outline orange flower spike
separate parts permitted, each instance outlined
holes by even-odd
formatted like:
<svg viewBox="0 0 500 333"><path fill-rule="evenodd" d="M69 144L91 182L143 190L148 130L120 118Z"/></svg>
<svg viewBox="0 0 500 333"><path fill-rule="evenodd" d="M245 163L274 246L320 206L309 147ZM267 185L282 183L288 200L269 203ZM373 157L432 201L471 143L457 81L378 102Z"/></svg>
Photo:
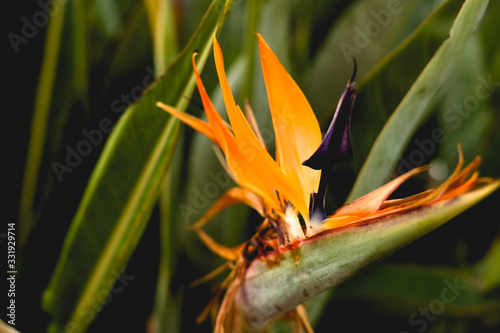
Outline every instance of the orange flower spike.
<svg viewBox="0 0 500 333"><path fill-rule="evenodd" d="M411 177L427 170L426 166L414 169L337 210L327 218L324 201L328 177L334 165L351 161L353 156L350 138L350 122L355 96L354 82L356 67L340 99L329 128L323 139L316 118L304 95L261 36L257 34L263 73L267 91L276 140L276 162L267 151L252 115L248 116L250 123L234 100L225 72L222 51L215 37L213 43L215 64L230 125L226 124L213 105L204 87L193 58L194 74L208 122L203 121L161 103L158 106L205 135L220 147L225 158L220 160L231 176L241 187L229 189L193 227L206 247L229 262L199 281L205 281L229 267L233 270L218 290L218 296L224 295L215 323L215 332L232 331L238 326L238 319L268 306L270 289L283 291L275 294L273 302L276 306L262 314L262 320L267 321L287 311L307 329L312 331L300 303L313 295L305 294L304 290L319 292L336 284L382 256L408 243L442 224L500 187L500 180L478 177L479 157L464 168L464 159L460 145L457 167L449 178L437 187L403 199L387 199L399 186ZM219 244L201 229L207 221L227 207L236 203L246 203L266 218L249 241L232 248ZM216 298L200 318L215 310L220 298ZM308 270L307 279L299 278L306 266L315 268ZM287 250L301 246L300 260L295 253ZM300 212L308 230L305 235L299 218ZM277 257L279 253L279 266L269 266Z"/></svg>

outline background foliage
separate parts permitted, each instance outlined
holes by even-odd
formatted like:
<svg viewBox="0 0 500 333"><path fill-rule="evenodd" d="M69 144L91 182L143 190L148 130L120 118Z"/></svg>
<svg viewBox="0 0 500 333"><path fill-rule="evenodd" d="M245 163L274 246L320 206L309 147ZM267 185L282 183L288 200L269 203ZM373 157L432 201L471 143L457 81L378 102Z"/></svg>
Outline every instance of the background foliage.
<svg viewBox="0 0 500 333"><path fill-rule="evenodd" d="M207 138L172 122L153 105L156 99L186 108L188 113L201 115L196 92L189 103L190 58L194 48L208 58L202 77L217 107L223 113L212 57L204 51L212 33L226 16L219 36L229 77L237 101L242 105L248 97L263 133L272 133L266 94L256 52L256 32L261 33L305 93L325 130L333 111L352 70L351 55L356 56L358 67L358 94L352 121L355 162L337 166L329 188L328 210L332 211L346 200L378 134L418 76L446 38L463 2L458 0L438 1L400 1L396 8L393 1L343 1L236 0L225 7L224 1L178 1L87 1L71 0L15 50L8 40L9 92L6 96L9 129L7 177L14 186L7 191L5 220L18 222L18 330L43 332L52 320L49 313L73 312L78 294L68 297L67 290L83 290L108 240L116 236L117 214L131 207L123 198L132 198L136 184L146 185L126 225L130 238L119 238L110 251L116 256L98 283L112 285L111 294L88 312L88 332L119 331L149 332L210 331L210 321L195 324L196 318L210 298L210 291L221 279L193 288L188 285L223 262L209 251L186 226L200 218L212 202L230 186ZM498 191L470 210L371 269L318 298L309 308L318 331L492 332L498 329L500 314L500 237L495 210L500 198ZM438 183L452 171L457 159L457 142L462 143L467 163L478 153L484 158L480 174L499 178L500 110L500 47L497 41L500 2L491 0L482 19L432 101L422 122L400 130L412 134L397 165L386 169L392 177L414 166L431 163L433 171L405 185L396 195L415 193ZM220 242L233 246L247 239L261 219L244 206L236 206L218 215L205 229ZM116 126L112 134L102 131L102 140L59 180L52 163L64 163L69 147L75 149L85 138L84 130L100 129L104 118ZM38 2L12 9L8 31L21 35L23 24L43 9ZM96 211L80 208L87 216L76 213L96 174L107 169L98 184L108 190L86 195L96 202ZM468 287L448 304L441 299L445 281L457 280ZM171 126L160 149L159 163L145 162L167 123ZM164 70L168 71L138 103L131 104ZM145 184L138 175L149 165L155 169ZM188 49L172 68L168 66L188 44ZM436 309L429 318L420 313L424 308ZM43 298L44 291L56 300L55 305ZM385 143L388 152L402 142ZM433 140L436 129L442 129L440 140ZM273 147L273 136L267 135L268 147Z"/></svg>

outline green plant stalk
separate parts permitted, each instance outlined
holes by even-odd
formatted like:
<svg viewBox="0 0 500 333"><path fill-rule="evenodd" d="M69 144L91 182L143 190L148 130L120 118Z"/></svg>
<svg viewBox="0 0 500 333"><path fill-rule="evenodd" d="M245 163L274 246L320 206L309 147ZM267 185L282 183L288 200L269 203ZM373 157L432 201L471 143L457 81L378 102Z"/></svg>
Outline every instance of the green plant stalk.
<svg viewBox="0 0 500 333"><path fill-rule="evenodd" d="M178 53L177 31L175 22L174 3L170 0L145 0L144 2L148 16L153 43L153 53L155 68L155 72L159 74L164 72L168 64L174 60Z"/></svg>
<svg viewBox="0 0 500 333"><path fill-rule="evenodd" d="M48 119L57 67L57 63L59 56L61 37L65 14L66 2L54 4L59 7L58 13L51 18L48 27L41 72L36 94L33 118L31 126L30 137L25 171L24 172L19 215L20 226L19 237L20 248L22 248L34 223L36 213L34 205L34 199L38 181L38 175L44 148Z"/></svg>
<svg viewBox="0 0 500 333"><path fill-rule="evenodd" d="M316 295L344 281L418 238L435 229L489 195L500 186L500 181L498 180L461 196L441 201L431 205L422 206L401 214L395 214L353 225L327 231L291 245L280 252L280 256L276 265L271 265L260 257L256 258L249 266L235 300L238 310L238 323L240 330L259 331L273 318L301 304Z"/></svg>

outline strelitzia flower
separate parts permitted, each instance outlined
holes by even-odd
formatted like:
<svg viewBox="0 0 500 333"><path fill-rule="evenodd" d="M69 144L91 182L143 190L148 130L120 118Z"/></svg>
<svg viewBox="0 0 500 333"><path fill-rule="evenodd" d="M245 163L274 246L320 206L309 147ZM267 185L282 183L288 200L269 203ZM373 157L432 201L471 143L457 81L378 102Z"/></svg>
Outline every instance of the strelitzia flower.
<svg viewBox="0 0 500 333"><path fill-rule="evenodd" d="M225 122L214 107L206 92L197 69L193 54L193 65L196 82L207 118L206 122L159 102L158 106L209 138L220 148L225 157L223 163L227 171L239 186L229 190L209 209L204 217L192 226L198 233L201 239L213 252L227 260L226 264L197 282L203 282L229 267L232 271L216 292L215 297L199 319L204 318L211 310L215 317L215 332L255 331L265 328L273 318L283 315L308 331L312 331L302 303L311 297L341 282L372 263L442 224L488 195L500 186L500 180L478 177L479 157L465 167L460 147L458 165L453 173L442 185L407 198L388 200L389 196L407 179L429 168L420 167L406 173L368 194L344 206L327 216L324 205L328 176L334 164L353 160L350 139L350 119L355 96L354 83L355 71L341 97L329 129L323 138L315 115L305 96L261 36L257 34L261 63L268 96L276 144L276 159L272 158L264 144L250 108L246 107L246 116L234 100L225 72L222 51L214 36L213 49L216 68L230 125ZM246 203L260 213L264 220L250 240L234 248L229 248L215 241L201 229L216 213L235 203Z"/></svg>

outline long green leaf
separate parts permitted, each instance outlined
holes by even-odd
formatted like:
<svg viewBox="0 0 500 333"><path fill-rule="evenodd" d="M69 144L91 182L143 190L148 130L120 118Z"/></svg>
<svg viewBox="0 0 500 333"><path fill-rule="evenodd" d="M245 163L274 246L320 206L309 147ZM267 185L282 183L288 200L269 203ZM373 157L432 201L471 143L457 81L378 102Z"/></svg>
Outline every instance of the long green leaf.
<svg viewBox="0 0 500 333"><path fill-rule="evenodd" d="M145 0L144 2L149 20L151 33L153 41L153 51L155 62L155 71L159 73L164 71L166 64L170 63L175 57L177 53L177 43L175 22L174 5L172 0Z"/></svg>
<svg viewBox="0 0 500 333"><path fill-rule="evenodd" d="M460 58L467 42L476 29L488 5L488 1L469 1L465 2L450 31L450 36L438 50L393 114L375 142L349 196L348 201L358 198L386 182L405 148L420 123L429 116L431 103L445 83L448 76Z"/></svg>
<svg viewBox="0 0 500 333"><path fill-rule="evenodd" d="M183 52L161 78L149 88L140 101L128 108L115 127L94 170L64 243L62 252L49 285L43 296L43 308L52 315L53 320L49 328L49 332L58 332L68 328L84 331L104 303L103 296L108 294L113 283L119 276L141 236L155 202L176 142L179 127L178 122L156 108L155 103L160 100L183 110L187 104L187 98L194 90L194 78L191 63L191 56L196 50L199 54L197 59L200 67L206 62L214 33L218 31L231 6L231 1L215 0L209 8L200 26Z"/></svg>

